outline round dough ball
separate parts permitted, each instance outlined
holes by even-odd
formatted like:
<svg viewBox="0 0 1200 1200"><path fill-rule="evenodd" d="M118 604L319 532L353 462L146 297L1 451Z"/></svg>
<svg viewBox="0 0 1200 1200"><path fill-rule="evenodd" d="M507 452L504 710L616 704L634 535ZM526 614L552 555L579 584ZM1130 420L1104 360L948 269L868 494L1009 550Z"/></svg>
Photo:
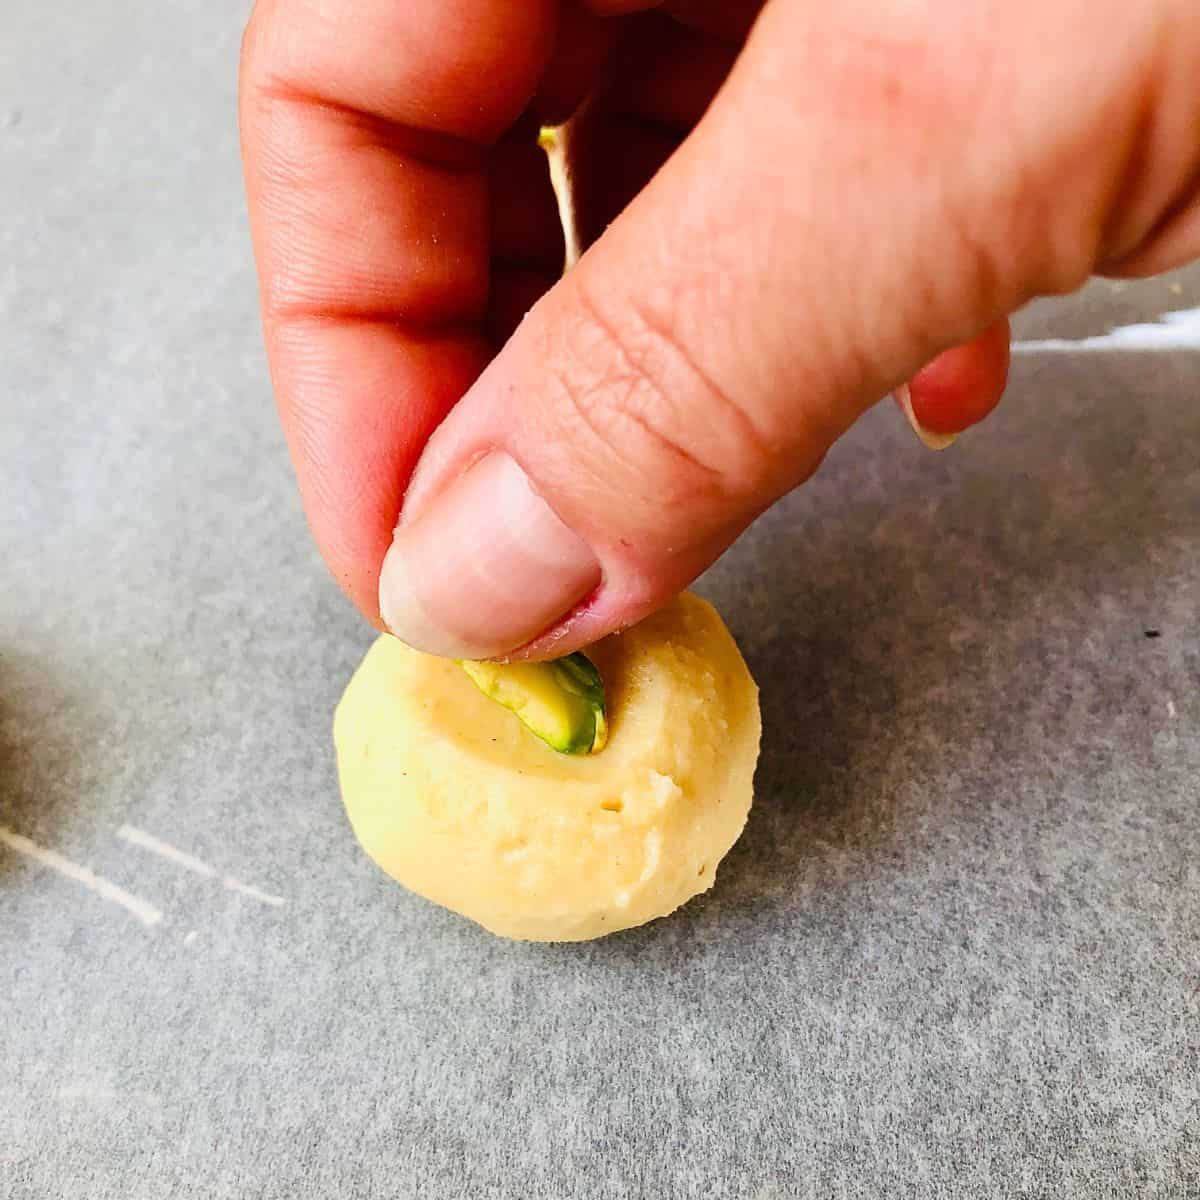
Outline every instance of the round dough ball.
<svg viewBox="0 0 1200 1200"><path fill-rule="evenodd" d="M761 728L757 689L729 631L711 605L686 593L638 626L604 640L588 650L605 681L610 727L609 744L596 756L570 757L551 750L506 709L481 694L455 662L417 653L386 634L375 642L347 688L335 716L334 733L344 803L358 840L377 864L409 889L506 937L542 941L572 941L594 938L663 916L712 885L717 865L739 836L749 812Z"/></svg>

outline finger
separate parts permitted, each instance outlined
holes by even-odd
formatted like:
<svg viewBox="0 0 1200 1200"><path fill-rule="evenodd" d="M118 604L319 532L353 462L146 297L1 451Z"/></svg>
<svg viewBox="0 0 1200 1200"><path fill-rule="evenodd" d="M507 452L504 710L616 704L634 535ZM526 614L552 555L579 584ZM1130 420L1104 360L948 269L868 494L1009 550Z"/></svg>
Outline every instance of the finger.
<svg viewBox="0 0 1200 1200"><path fill-rule="evenodd" d="M745 39L766 0L584 0L587 7L594 13L605 16L622 15L659 9L692 28L739 44Z"/></svg>
<svg viewBox="0 0 1200 1200"><path fill-rule="evenodd" d="M1113 128L1158 66L1161 29L1112 1L1105 3L1097 58L1036 55L1070 36L1079 15L1072 4L1040 8L1005 26L1003 5L988 6L998 25L954 7L917 41L901 6L770 5L765 9L736 68L695 132L565 279L549 292L432 438L411 485L380 579L382 613L393 632L425 650L462 656L557 654L576 648L643 616L697 576L761 510L813 472L830 446L868 406L955 346L970 342L1036 293L1071 290L1100 262L1140 117ZM1047 96L1083 94L1099 62L1133 54L1110 91L1048 130L1044 117ZM1036 59L1040 72L1021 89L995 74ZM1198 97L1183 91L1154 97L1159 104L1188 103L1194 120ZM1067 169L1076 171L1070 193L1059 186Z"/></svg>
<svg viewBox="0 0 1200 1200"><path fill-rule="evenodd" d="M743 44L766 0L668 0L663 9L682 23L695 30L724 40L733 45Z"/></svg>
<svg viewBox="0 0 1200 1200"><path fill-rule="evenodd" d="M627 21L623 35L611 55L601 92L601 106L608 112L664 126L680 135L689 132L703 115L732 69L739 49L721 39L698 32L655 12Z"/></svg>
<svg viewBox="0 0 1200 1200"><path fill-rule="evenodd" d="M1200 257L1200 117L1196 112L1195 99L1200 93L1200 24L1194 4L1179 0L1175 27L1166 29L1161 61L1150 85L1159 95L1181 95L1185 102L1153 105L1138 131L1138 142L1132 170L1121 179L1122 200L1114 218L1108 222L1103 268L1105 274L1127 277L1142 277L1177 268Z"/></svg>
<svg viewBox="0 0 1200 1200"><path fill-rule="evenodd" d="M998 405L1007 383L1011 340L1008 320L995 324L974 340L945 352L919 371L908 385L913 414L921 429L937 435L957 435L983 420Z"/></svg>
<svg viewBox="0 0 1200 1200"><path fill-rule="evenodd" d="M944 348L936 339L967 340L986 323L953 298L933 319L934 296L897 303L905 279L924 275L923 256L942 249L943 213L920 192L900 231L878 220L883 197L895 214L892 179L911 151L892 124L880 146L852 146L824 79L791 116L762 110L772 94L736 77L757 67L751 54L688 142L564 281L549 293L433 439L406 500L404 518L381 574L381 606L389 628L424 650L459 656L502 655L554 626L559 637L532 645L532 653L566 650L644 614L702 570L762 507L810 474L833 441L865 407ZM789 163L806 164L806 188L791 188ZM847 197L838 211L829 196Z"/></svg>
<svg viewBox="0 0 1200 1200"><path fill-rule="evenodd" d="M735 51L724 42L694 32L656 13L626 21L625 31L608 64L602 86L566 130L564 144L571 171L574 218L583 246L590 245L653 177L707 110L735 61Z"/></svg>
<svg viewBox="0 0 1200 1200"><path fill-rule="evenodd" d="M652 10L662 7L664 0L582 0L586 9L597 16L606 17L620 16Z"/></svg>
<svg viewBox="0 0 1200 1200"><path fill-rule="evenodd" d="M572 209L574 224L583 249L592 244L642 190L680 145L680 136L660 125L612 113L597 105L588 105L564 131L564 151L570 167Z"/></svg>
<svg viewBox="0 0 1200 1200"><path fill-rule="evenodd" d="M1181 202L1173 208L1137 249L1105 265L1103 273L1111 277L1142 278L1163 273L1183 266L1200 258L1200 165L1196 169L1197 182ZM1200 130L1197 134L1198 152L1200 157Z"/></svg>
<svg viewBox="0 0 1200 1200"><path fill-rule="evenodd" d="M556 4L550 0L511 5L502 0L259 0L244 37L240 113L252 235L259 266L266 342L279 405L310 524L334 574L368 616L376 616L378 565L387 546L404 488L426 438L487 360L490 239L489 148L527 106L553 42Z"/></svg>
<svg viewBox="0 0 1200 1200"><path fill-rule="evenodd" d="M558 125L565 122L579 107L600 81L609 57L625 26L623 21L596 15L577 0L566 0L560 13L556 41L539 86L534 105L542 125Z"/></svg>

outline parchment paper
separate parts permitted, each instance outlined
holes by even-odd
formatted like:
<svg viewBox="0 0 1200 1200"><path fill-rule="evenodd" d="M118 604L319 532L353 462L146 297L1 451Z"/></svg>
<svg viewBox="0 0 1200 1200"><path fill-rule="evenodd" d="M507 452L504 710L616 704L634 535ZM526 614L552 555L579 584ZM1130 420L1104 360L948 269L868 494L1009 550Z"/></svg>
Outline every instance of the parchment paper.
<svg viewBox="0 0 1200 1200"><path fill-rule="evenodd" d="M929 454L885 405L835 450L815 480L769 516L702 582L737 634L762 686L766 729L756 808L713 893L670 920L589 946L507 945L405 893L377 872L353 843L337 793L329 730L333 704L371 637L327 577L307 537L265 376L238 165L233 101L241 5L117 0L101 5L9 4L0 46L0 665L0 854L0 1194L10 1198L615 1197L1183 1196L1200 1194L1200 355L1052 350L1019 357L1005 407L944 456ZM1200 303L1199 273L1036 307L1018 322L1021 337L1077 337Z"/></svg>

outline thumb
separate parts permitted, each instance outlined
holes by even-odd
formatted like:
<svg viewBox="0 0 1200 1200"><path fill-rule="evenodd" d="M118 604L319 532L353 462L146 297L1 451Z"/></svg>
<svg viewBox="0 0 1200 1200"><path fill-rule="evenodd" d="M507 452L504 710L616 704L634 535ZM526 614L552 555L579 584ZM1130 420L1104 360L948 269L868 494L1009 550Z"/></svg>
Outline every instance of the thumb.
<svg viewBox="0 0 1200 1200"><path fill-rule="evenodd" d="M380 579L380 613L395 635L425 651L456 657L563 654L643 617L702 572L765 507L809 476L833 443L864 410L948 347L970 340L1036 292L1065 290L1083 283L1101 248L1088 241L1107 178L1078 179L1056 223L1036 223L1015 182L1053 196L1065 160L1077 164L1086 129L1073 128L1040 148L1045 96L1073 94L1069 66L1048 66L1045 86L989 96L1002 138L983 137L976 79L990 77L979 55L1021 58L1041 48L979 39L975 21L937 29L938 45L914 50L903 4L835 16L799 2L769 6L726 85L692 136L571 272L545 296L430 441L415 474ZM1010 40L1064 41L1016 22ZM915 57L938 66L923 76ZM1110 97L1099 114L1112 125Z"/></svg>

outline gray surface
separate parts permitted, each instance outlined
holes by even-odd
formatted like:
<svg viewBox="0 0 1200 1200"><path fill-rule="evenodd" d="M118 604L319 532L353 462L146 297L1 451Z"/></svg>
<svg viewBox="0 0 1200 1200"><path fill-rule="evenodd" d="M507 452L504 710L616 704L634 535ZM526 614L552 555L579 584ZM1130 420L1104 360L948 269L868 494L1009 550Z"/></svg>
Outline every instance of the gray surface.
<svg viewBox="0 0 1200 1200"><path fill-rule="evenodd" d="M590 946L555 948L504 944L394 888L356 850L339 805L329 737L331 707L368 640L307 542L262 366L235 146L232 87L241 12L195 1L77 6L8 4L0 50L0 823L91 867L165 910L156 929L0 846L0 1195L7 1197L577 1197L1194 1196L1200 1193L1200 527L1200 362L1195 355L1044 356L1020 360L1005 410L947 456L928 455L886 408L857 430L810 486L771 516L706 580L761 678L767 725L758 804L713 893L673 919ZM1200 299L1200 274L1028 313L1023 329L1072 335ZM179 869L116 838L127 821L287 900L275 909Z"/></svg>

